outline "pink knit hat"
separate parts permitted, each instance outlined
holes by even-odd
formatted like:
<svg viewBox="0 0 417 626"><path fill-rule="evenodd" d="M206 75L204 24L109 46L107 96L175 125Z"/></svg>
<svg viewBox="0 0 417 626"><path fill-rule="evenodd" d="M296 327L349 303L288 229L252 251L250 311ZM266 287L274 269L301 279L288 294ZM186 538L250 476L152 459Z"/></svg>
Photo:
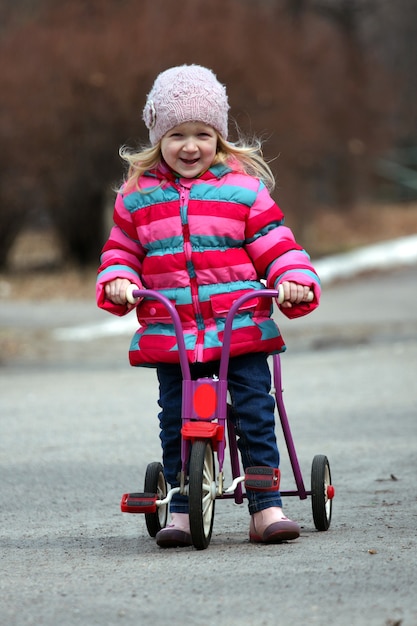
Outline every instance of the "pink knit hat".
<svg viewBox="0 0 417 626"><path fill-rule="evenodd" d="M198 65L183 65L166 70L158 75L148 96L143 112L143 119L149 131L150 142L154 146L172 128L185 122L194 121L199 121L211 126L226 140L228 132L228 112L229 106L225 87L218 80L211 70Z"/></svg>

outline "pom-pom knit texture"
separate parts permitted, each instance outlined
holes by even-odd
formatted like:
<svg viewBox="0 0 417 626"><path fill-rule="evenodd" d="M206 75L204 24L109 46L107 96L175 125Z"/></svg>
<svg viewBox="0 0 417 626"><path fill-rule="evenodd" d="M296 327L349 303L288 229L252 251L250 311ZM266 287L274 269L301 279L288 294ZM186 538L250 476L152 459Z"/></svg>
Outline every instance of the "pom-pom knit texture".
<svg viewBox="0 0 417 626"><path fill-rule="evenodd" d="M143 112L143 119L148 130L151 144L155 146L167 132L176 126L185 122L196 121L202 122L211 126L225 139L227 139L228 129L228 112L229 106L225 87L218 81L212 70L196 65L185 65L171 68L161 73L157 78L148 96Z"/></svg>

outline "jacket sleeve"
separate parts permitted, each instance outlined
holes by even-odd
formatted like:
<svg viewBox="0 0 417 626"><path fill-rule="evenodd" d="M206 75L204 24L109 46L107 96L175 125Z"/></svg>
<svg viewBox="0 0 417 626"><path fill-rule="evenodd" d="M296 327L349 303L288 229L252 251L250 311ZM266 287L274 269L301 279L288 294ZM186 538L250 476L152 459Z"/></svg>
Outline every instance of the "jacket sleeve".
<svg viewBox="0 0 417 626"><path fill-rule="evenodd" d="M130 214L124 206L122 193L119 193L116 199L114 211L114 224L108 239L103 248L98 271L96 286L96 300L99 307L116 315L122 316L130 311L134 307L130 305L116 305L106 298L104 288L107 283L117 278L125 278L142 289L141 272L145 252L137 238L137 233Z"/></svg>
<svg viewBox="0 0 417 626"><path fill-rule="evenodd" d="M261 182L255 202L251 207L247 223L246 240L246 249L260 277L266 279L267 287L277 289L280 283L284 281L291 281L308 287L313 291L314 297L313 302L297 304L290 308L281 308L282 312L289 318L295 318L308 314L318 306L321 292L319 278L305 250L297 243L291 230L284 225L284 214L270 196L265 187Z"/></svg>

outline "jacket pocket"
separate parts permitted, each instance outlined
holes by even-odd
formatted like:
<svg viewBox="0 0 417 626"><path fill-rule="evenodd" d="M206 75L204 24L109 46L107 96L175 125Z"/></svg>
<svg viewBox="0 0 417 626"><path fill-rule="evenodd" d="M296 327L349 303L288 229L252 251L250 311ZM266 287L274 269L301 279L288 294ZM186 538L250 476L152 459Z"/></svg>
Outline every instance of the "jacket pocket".
<svg viewBox="0 0 417 626"><path fill-rule="evenodd" d="M172 318L166 307L158 301L154 300L144 299L141 304L137 308L137 314L138 320L141 325L147 325L155 323L172 323ZM171 303L175 305L175 302L171 301Z"/></svg>
<svg viewBox="0 0 417 626"><path fill-rule="evenodd" d="M210 299L213 315L216 318L225 318L233 305L239 297L248 292L246 291L241 291L237 292L212 295ZM241 313L254 312L258 304L258 300L256 297L247 301L240 306L238 310Z"/></svg>

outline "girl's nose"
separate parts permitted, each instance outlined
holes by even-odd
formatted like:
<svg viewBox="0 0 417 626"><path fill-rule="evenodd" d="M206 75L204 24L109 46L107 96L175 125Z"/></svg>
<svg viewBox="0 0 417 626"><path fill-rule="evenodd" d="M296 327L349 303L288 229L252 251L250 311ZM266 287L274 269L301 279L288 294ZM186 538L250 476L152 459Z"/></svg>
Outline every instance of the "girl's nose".
<svg viewBox="0 0 417 626"><path fill-rule="evenodd" d="M184 150L188 151L189 152L193 152L197 150L197 146L196 142L194 138L188 138L185 143L184 146Z"/></svg>

